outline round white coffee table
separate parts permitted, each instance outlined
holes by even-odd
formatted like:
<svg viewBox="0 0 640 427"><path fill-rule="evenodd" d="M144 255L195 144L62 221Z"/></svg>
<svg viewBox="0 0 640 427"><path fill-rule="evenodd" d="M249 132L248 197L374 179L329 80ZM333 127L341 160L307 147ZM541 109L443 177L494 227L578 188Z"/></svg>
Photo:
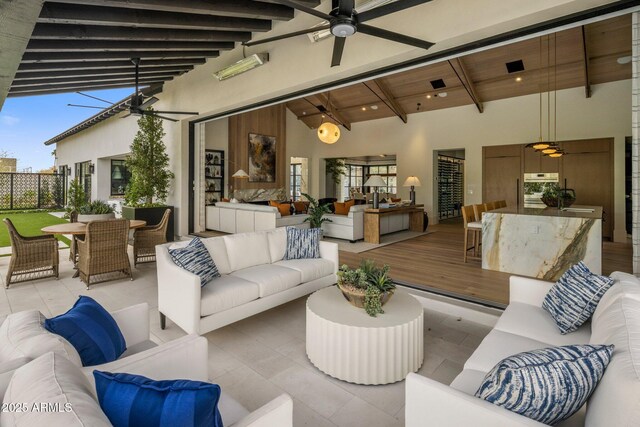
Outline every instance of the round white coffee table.
<svg viewBox="0 0 640 427"><path fill-rule="evenodd" d="M403 380L409 372L416 372L423 363L423 324L424 312L420 303L411 295L397 288L391 300L383 307L385 313L374 318L369 316L364 310L350 305L336 286L332 286L317 291L308 298L306 306L306 352L311 362L324 373L339 379L359 384L386 384Z"/></svg>

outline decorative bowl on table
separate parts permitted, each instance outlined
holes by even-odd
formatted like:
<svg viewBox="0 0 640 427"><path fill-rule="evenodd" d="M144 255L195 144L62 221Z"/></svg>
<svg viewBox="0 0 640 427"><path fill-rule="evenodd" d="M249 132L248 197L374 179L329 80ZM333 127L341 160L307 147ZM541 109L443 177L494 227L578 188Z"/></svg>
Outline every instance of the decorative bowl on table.
<svg viewBox="0 0 640 427"><path fill-rule="evenodd" d="M365 308L365 289L357 288L349 284L342 284L338 281L338 287L342 293L344 297L349 303L355 307L360 308ZM390 300L394 293L392 289L391 291L388 291L380 293L380 303L382 307Z"/></svg>
<svg viewBox="0 0 640 427"><path fill-rule="evenodd" d="M388 302L393 295L395 289L395 285L388 274L389 270L389 266L385 264L382 268L376 266L374 261L370 260L363 260L359 268L355 269L351 269L346 265L341 266L337 274L338 278L337 285L340 290L347 301L355 307L364 309L370 316L374 317L378 314L384 313L382 306Z"/></svg>

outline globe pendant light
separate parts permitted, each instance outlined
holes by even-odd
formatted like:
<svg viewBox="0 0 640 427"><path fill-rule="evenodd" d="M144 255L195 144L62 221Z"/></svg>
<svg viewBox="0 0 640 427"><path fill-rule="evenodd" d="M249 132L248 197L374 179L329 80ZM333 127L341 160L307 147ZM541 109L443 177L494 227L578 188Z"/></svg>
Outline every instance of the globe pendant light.
<svg viewBox="0 0 640 427"><path fill-rule="evenodd" d="M331 122L323 122L319 127L317 131L319 140L324 143L329 144L333 144L339 140L340 136L340 130L338 126Z"/></svg>

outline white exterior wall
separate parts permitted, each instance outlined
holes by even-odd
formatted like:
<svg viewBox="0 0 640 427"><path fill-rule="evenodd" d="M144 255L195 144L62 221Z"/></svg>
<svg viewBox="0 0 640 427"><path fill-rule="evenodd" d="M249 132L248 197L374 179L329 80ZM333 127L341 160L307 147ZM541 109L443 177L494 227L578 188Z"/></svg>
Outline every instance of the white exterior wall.
<svg viewBox="0 0 640 427"><path fill-rule="evenodd" d="M270 62L264 66L229 80L218 82L211 73L242 58L241 46L216 58L165 84L164 92L156 96L162 100L155 105L156 109L199 111L203 117L266 100L377 68L425 55L424 50L361 35L349 38L341 67L329 68L332 46L330 41L313 44L304 36L247 49L247 53L266 51L270 52ZM376 20L371 23L393 31L403 32L435 42L429 53L433 53L544 21L613 2L608 0L511 0L507 2L494 0L449 0L432 2ZM135 118L121 120L117 116L60 143L58 156L60 165L126 153L128 144L135 133ZM176 206L177 234L187 234L188 218L180 212L188 207L188 122L196 117L182 117L179 123L165 122L167 150L176 179L167 201ZM317 24L317 18L296 12L296 18L288 22L274 22L273 30L263 37L272 36ZM316 157L311 164L312 181L325 179L316 173L320 160ZM424 135L412 135L411 146L417 146L424 142ZM328 11L331 3L325 0L319 10ZM310 157L300 152L292 151L287 156ZM103 198L94 178L93 192ZM308 146L296 146L296 150L307 151ZM95 149L104 155L94 155ZM403 134L411 134L410 127Z"/></svg>

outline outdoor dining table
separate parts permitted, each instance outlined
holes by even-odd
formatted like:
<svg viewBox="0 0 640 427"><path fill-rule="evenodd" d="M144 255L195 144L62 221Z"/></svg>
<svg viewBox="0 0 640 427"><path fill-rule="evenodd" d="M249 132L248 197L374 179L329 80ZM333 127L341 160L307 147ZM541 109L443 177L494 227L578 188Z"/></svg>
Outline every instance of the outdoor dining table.
<svg viewBox="0 0 640 427"><path fill-rule="evenodd" d="M79 236L86 234L86 223L78 222L68 223L50 225L41 229L41 232L45 234L60 235L71 235L73 240L71 249L72 253L71 256L73 261L75 272L73 276L75 278L79 276L79 271L77 268L77 257L75 253L75 239ZM142 220L130 220L129 225L129 229L137 229L146 226L146 221Z"/></svg>

